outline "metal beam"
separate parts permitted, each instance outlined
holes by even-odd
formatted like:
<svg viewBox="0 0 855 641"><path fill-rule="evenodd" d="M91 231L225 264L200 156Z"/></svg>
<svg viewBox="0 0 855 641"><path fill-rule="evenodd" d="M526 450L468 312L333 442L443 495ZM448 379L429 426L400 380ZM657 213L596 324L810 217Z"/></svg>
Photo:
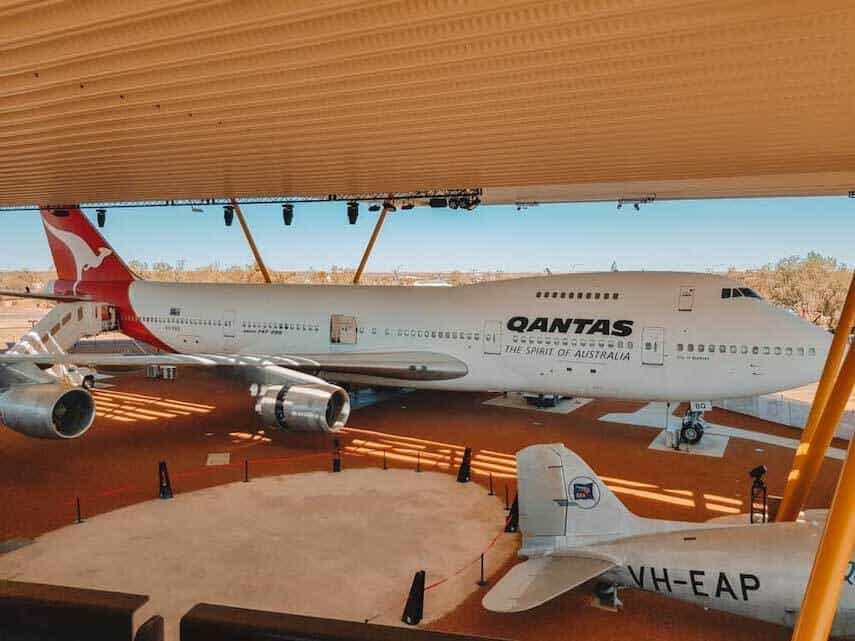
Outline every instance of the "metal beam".
<svg viewBox="0 0 855 641"><path fill-rule="evenodd" d="M851 439L848 451L831 506L793 635L793 641L826 641L829 637L844 581L846 570L855 546L855 495L855 439ZM855 349L851 349L848 354L830 396L822 421L832 421L836 426L855 385Z"/></svg>
<svg viewBox="0 0 855 641"><path fill-rule="evenodd" d="M825 411L848 341L849 334L855 320L855 274L853 274L848 293L827 358L806 425L789 474L783 498L776 519L778 521L794 521L803 507L816 479L839 421L825 421Z"/></svg>
<svg viewBox="0 0 855 641"><path fill-rule="evenodd" d="M394 207L390 201L384 202L382 210L376 223L357 270L353 279L353 284L358 284L360 280L381 228L389 211L393 210Z"/></svg>
<svg viewBox="0 0 855 641"><path fill-rule="evenodd" d="M239 205L236 199L232 198L231 205L234 209L241 227L253 254L257 265L266 283L271 283L272 279L264 263L245 220Z"/></svg>

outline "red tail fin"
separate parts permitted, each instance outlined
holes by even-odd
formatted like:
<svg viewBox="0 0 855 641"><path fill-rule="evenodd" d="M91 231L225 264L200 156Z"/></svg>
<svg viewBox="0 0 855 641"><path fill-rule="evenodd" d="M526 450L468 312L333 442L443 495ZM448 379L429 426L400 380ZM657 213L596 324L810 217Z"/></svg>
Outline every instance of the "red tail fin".
<svg viewBox="0 0 855 641"><path fill-rule="evenodd" d="M99 281L127 282L135 280L135 276L77 206L68 208L42 209L41 214L59 280L72 282L76 284L80 282Z"/></svg>

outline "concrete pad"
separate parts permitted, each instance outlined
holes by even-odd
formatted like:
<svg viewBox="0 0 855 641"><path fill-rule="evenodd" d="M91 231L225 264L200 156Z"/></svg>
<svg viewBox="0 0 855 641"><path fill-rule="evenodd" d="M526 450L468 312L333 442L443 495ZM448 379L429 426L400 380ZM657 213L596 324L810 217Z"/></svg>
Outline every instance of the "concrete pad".
<svg viewBox="0 0 855 641"><path fill-rule="evenodd" d="M228 465L230 462L230 455L229 451L224 453L210 453L207 455L206 464L208 466L213 466Z"/></svg>
<svg viewBox="0 0 855 641"><path fill-rule="evenodd" d="M679 449L675 449L667 444L666 437L666 430L662 430L650 444L649 449L670 452L677 454L690 455L696 455L723 458L730 437L705 432L699 444L689 445L683 442Z"/></svg>
<svg viewBox="0 0 855 641"><path fill-rule="evenodd" d="M504 407L540 412L558 414L568 414L585 405L591 402L593 399L583 398L571 398L563 399L557 403L555 407L542 408L530 405L526 401L522 394L518 393L509 393L507 396L501 395L483 402L484 405Z"/></svg>
<svg viewBox="0 0 855 641"><path fill-rule="evenodd" d="M603 416L598 420L648 428L664 429L667 415L669 421L679 421L679 417L669 416L665 402L651 402L636 412L628 413L611 413ZM799 439L785 437L713 423L705 421L708 427L704 434L704 439L715 435L726 437L739 438L756 442L769 444L796 450L800 443ZM829 447L826 453L826 457L840 460L844 460L846 456L846 451L839 448Z"/></svg>
<svg viewBox="0 0 855 641"><path fill-rule="evenodd" d="M148 594L152 599L138 614L139 623L155 612L165 616L167 639L177 640L179 617L200 601L243 607L389 624L399 623L413 575L419 568L427 571L427 585L443 582L425 593L425 623L452 610L476 589L479 556L487 547L488 574L512 558L519 537L502 534L505 516L501 501L474 483L459 484L448 474L402 470L358 469L335 474L323 472L260 478L178 495L172 500L153 500L104 514L41 536L31 545L0 556L0 578Z"/></svg>

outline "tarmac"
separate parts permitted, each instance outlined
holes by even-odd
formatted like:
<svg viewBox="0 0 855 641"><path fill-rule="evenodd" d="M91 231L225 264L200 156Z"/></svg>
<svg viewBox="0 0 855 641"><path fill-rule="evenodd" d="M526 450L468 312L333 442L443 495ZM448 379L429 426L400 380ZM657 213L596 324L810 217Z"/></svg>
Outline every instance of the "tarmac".
<svg viewBox="0 0 855 641"><path fill-rule="evenodd" d="M151 381L140 372L124 373L107 382L114 386L96 391L98 418L86 437L68 442L36 441L2 428L0 442L4 463L0 468L0 549L12 549L75 521L78 496L84 519L156 498L158 461L167 460L176 494L209 487L239 488L246 463L252 480L305 473L331 474L333 436L321 434L291 434L258 427L247 391L208 372L182 369L178 381ZM473 488L485 496L491 483L499 501L514 495L514 452L533 443L562 442L579 453L636 514L648 517L699 521L747 510L750 469L763 462L768 467L769 494L781 494L793 455L789 447L731 436L722 457L692 456L650 448L654 431L600 419L607 414L631 414L645 407L643 403L596 399L564 414L484 404L497 395L424 391L394 395L355 410L345 431L337 435L345 470L388 467L412 473L417 470L455 473L465 446L473 450ZM487 586L451 598L445 613L425 626L435 630L515 639L602 640L634 638L663 639L789 640L787 629L635 591L622 591L623 609L616 614L593 607L585 585L531 611L504 615L489 613L479 605L485 591L515 560L488 566ZM717 409L704 416L716 424L797 440L800 431ZM828 507L842 461L827 457L808 507ZM442 585L426 593L426 610L444 598ZM259 534L248 545L270 546L269 537ZM247 521L246 530L265 530L257 521ZM411 575L410 563L389 571ZM342 531L341 546L352 545L352 537ZM343 566L341 570L361 575L364 569ZM406 579L400 589L402 603L409 585ZM268 576L266 568L258 567L259 578ZM478 579L469 566L467 581ZM459 488L450 487L449 502ZM335 608L322 611L335 616ZM433 529L424 542L433 540Z"/></svg>

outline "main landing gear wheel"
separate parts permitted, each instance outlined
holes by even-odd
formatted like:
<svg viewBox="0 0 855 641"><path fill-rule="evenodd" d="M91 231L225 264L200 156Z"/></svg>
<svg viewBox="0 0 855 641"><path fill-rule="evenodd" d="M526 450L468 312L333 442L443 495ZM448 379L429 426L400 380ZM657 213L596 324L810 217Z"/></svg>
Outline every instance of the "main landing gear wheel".
<svg viewBox="0 0 855 641"><path fill-rule="evenodd" d="M82 388L89 390L93 389L95 386L95 379L93 375L88 375L83 378L82 383Z"/></svg>

